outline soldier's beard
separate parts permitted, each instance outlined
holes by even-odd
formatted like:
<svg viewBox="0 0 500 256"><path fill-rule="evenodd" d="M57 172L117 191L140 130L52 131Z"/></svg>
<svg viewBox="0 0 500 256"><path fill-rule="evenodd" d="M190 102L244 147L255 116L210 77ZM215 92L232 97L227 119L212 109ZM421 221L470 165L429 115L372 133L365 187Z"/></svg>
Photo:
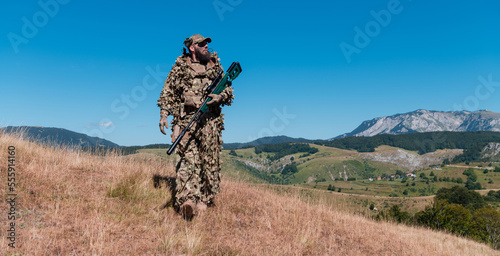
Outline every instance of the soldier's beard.
<svg viewBox="0 0 500 256"><path fill-rule="evenodd" d="M200 62L200 63L205 64L209 62L211 58L211 56L210 52L207 51L206 53L202 53L201 51L196 49L195 53L197 57Z"/></svg>

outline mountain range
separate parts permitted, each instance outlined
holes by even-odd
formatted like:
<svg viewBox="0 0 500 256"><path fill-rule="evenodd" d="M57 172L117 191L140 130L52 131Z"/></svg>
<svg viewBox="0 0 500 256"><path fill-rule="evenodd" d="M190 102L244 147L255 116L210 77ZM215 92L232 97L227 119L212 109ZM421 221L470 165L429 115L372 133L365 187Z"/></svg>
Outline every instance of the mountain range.
<svg viewBox="0 0 500 256"><path fill-rule="evenodd" d="M45 127L27 126L21 126L17 127L9 126L7 127L0 128L0 132L5 133L20 133L23 137L29 139L27 140L35 141L51 145L61 145L83 147L107 147L112 148L119 147L119 145L107 140L96 137L91 137L85 134L79 133L64 129L60 128Z"/></svg>
<svg viewBox="0 0 500 256"><path fill-rule="evenodd" d="M333 139L354 136L364 136L369 137L381 134L396 134L417 133L443 131L457 131L461 132L480 131L491 131L500 132L500 113L496 113L488 110L483 110L471 112L469 111L454 111L450 112L423 110L422 109L411 112L389 116L380 117L365 121L351 132L336 137Z"/></svg>
<svg viewBox="0 0 500 256"><path fill-rule="evenodd" d="M335 139L349 137L370 137L381 134L396 134L419 133L445 131L467 132L478 131L489 131L500 132L500 113L496 113L488 110L481 110L472 112L468 111L453 111L449 112L425 110L420 109L412 112L381 117L376 118L362 122L354 131L332 138ZM18 131L22 131L23 135L33 140L68 145L74 145L82 147L120 147L116 143L96 137L91 137L87 135L59 128L55 128L26 126L14 127L10 126L8 127L0 128L0 131L8 133ZM315 141L302 138L293 138L285 136L274 136L272 137L264 137L250 142L242 143L224 143L224 149L232 149L257 146L264 144L275 144L292 142L305 143L311 143ZM164 145L161 147L166 147L169 145Z"/></svg>
<svg viewBox="0 0 500 256"><path fill-rule="evenodd" d="M311 143L314 141L302 138L294 138L286 136L272 136L270 137L266 137L260 138L250 142L244 143L224 143L224 148L227 149L239 148L252 147L265 144L276 144L293 142L294 143Z"/></svg>

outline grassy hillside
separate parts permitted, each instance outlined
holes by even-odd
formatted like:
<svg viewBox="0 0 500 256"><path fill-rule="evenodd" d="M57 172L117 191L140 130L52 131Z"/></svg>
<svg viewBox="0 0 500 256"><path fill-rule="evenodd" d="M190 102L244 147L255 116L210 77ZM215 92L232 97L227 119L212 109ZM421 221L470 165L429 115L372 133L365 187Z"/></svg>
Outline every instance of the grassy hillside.
<svg viewBox="0 0 500 256"><path fill-rule="evenodd" d="M257 168L261 176L268 175L262 179L271 183L284 184L297 184L308 188L325 189L329 187L341 188L342 192L353 194L361 194L385 196L424 196L433 195L440 188L444 187L448 188L458 184L464 185L468 177L462 174L466 168L475 168L478 173L478 181L484 189L500 189L500 173L492 172L483 173L487 168L491 170L500 165L496 163L469 163L468 167L465 163L460 166L456 164L443 167L443 161L451 159L462 153L462 149L443 149L421 155L416 152L388 146L380 146L372 152L360 153L356 151L309 144L311 148L317 149L316 153L295 152L276 160L273 152L263 152L257 154L254 148L249 148L229 151L225 150L223 156L227 159L238 161ZM392 175L399 173L404 176L408 173L415 173L417 178L401 179L388 179ZM284 169L291 165L295 166L296 170L292 173ZM377 181L377 177L382 177L382 181ZM458 177L463 182L457 182ZM419 177L424 174L426 178ZM373 177L373 181L368 180Z"/></svg>
<svg viewBox="0 0 500 256"><path fill-rule="evenodd" d="M373 203L379 210L387 209L394 205L398 205L403 209L412 213L422 210L432 202L432 197L427 196L423 197L415 197L415 195L411 198L399 197L388 197L390 194L398 192L401 194L406 186L399 181L389 182L383 182L363 183L363 181L345 181L310 183L304 184L300 183L293 186L278 186L270 184L265 180L259 177L260 171L237 160L229 156L229 150L223 150L223 163L222 168L223 178L231 181L260 184L258 188L266 188L278 193L286 192L295 194L305 202L310 203L324 204L333 207L341 205L341 209L351 214L357 214L361 213L365 216L371 216L377 214L369 210L369 206ZM132 155L137 159L147 159L155 156L162 157L171 162L176 157L166 155L164 149L140 149L138 154ZM326 147L320 147L319 155L311 157L321 162L322 156L355 156L355 152ZM251 159L256 156L253 148L239 149L237 154L242 158ZM337 189L340 188L345 192L341 193L326 190L329 184L334 184ZM419 184L417 188L426 187ZM366 187L371 188L366 191ZM451 184L445 187L451 187Z"/></svg>
<svg viewBox="0 0 500 256"><path fill-rule="evenodd" d="M346 150L309 144L318 149L317 153L305 156L301 152L288 155L276 161L272 161L267 158L273 154L264 152L256 155L254 148L234 150L235 155L229 150L223 150L223 175L227 178L253 183L268 183L298 185L305 188L323 190L333 187L337 193L339 188L344 194L392 197L418 197L434 195L441 188L448 188L458 185L464 185L467 178L462 172L469 168L473 168L478 177L478 181L484 189L500 189L500 172L484 171L488 169L492 169L500 164L476 163L450 165L436 169L436 164L430 167L426 165L431 160L440 162L444 159L448 159L461 152L460 150L440 150L420 156L417 152L404 150L388 146L381 146L371 153L360 153L350 150ZM405 164L405 158L413 158L420 158L427 168L417 171L411 171L397 164ZM405 173L410 172L415 173L418 177L410 179L384 179L377 181L378 176L387 177L398 171ZM164 157L173 161L173 156L167 156L164 149L140 149L139 152ZM278 172L285 166L293 162L297 167L297 172L291 175L283 175ZM390 156L397 160L393 163L371 160L379 158L375 157L366 158L370 156L382 156L381 161L385 157ZM463 183L457 183L456 179L461 179ZM402 150L405 154L398 156ZM345 180L350 178L356 178L356 180ZM423 173L426 178L420 178ZM376 179L370 181L370 176Z"/></svg>
<svg viewBox="0 0 500 256"><path fill-rule="evenodd" d="M225 150L223 156L229 158L247 163L253 163L262 166L261 171L265 171L272 174L279 174L287 164L293 164L297 166L298 172L283 178L286 184L292 184L309 182L313 182L317 180L324 180L343 179L345 174L349 177L363 178L374 177L382 174L382 172L392 172L399 168L395 164L379 162L363 159L358 152L350 150L346 150L310 144L310 147L318 149L317 153L312 154L301 152L293 153L278 160L274 160L274 152L264 152L256 154L254 148L234 150L237 156L231 155L229 151Z"/></svg>
<svg viewBox="0 0 500 256"><path fill-rule="evenodd" d="M16 249L9 248L5 232L0 232L0 245L5 255L233 255L498 255L498 251L473 241L426 229L375 221L339 209L343 206L327 200L329 193L321 192L327 197L310 196L293 187L256 185L224 179L221 192L216 201L216 207L210 209L190 222L185 221L169 206L170 194L166 181L174 176L174 169L171 162L147 153L123 157L112 152L99 156L72 150L57 150L21 140L13 135L0 135L0 178L3 198L9 198L6 190L8 146L15 146L17 175L16 186L17 199L16 240ZM7 217L6 204L2 204L0 219L2 231L12 222ZM279 190L288 187L290 191Z"/></svg>

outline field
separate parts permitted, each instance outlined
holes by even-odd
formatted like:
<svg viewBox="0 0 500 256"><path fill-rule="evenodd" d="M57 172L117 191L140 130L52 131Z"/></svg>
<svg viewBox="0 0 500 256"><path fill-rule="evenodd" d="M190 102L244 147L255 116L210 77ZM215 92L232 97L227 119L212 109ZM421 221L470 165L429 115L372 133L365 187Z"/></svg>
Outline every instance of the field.
<svg viewBox="0 0 500 256"><path fill-rule="evenodd" d="M270 153L255 154L255 150L251 148L235 150L232 155L228 149L223 151L224 160L246 163L256 163L262 165L259 171L281 179L275 179L281 184L286 184L321 190L327 190L334 187L336 193L340 187L342 193L391 197L423 197L433 195L441 188L447 188L457 185L463 186L468 177L462 173L471 167L478 177L477 182L481 183L482 188L489 189L500 189L500 173L491 171L500 164L480 163L474 163L454 165L436 165L426 166L417 170L409 170L390 162L384 162L366 159L366 153L360 153L353 151L315 145L311 144L311 147L318 148L318 152L312 155L301 153L291 154L277 161L272 162L267 159ZM386 146L380 146L374 153L379 155L392 156L397 160L393 162L398 162L402 150ZM292 163L297 166L298 172L285 178L279 173L283 166ZM428 159L430 154L437 159L454 155L460 151L452 150L442 150L424 155ZM415 174L416 178L388 178L398 171L403 174L411 173ZM403 156L419 157L416 152L404 151ZM243 173L249 164L245 167L239 166ZM376 180L381 176L387 179ZM456 180L461 178L461 182ZM370 176L373 180L369 180Z"/></svg>
<svg viewBox="0 0 500 256"><path fill-rule="evenodd" d="M432 196L441 188L448 188L458 185L465 185L449 181L439 181L439 177L453 179L461 178L465 182L468 176L462 175L463 171L473 167L479 181L485 190L479 190L480 193L485 194L491 189L495 190L500 189L500 173L491 171L484 173L485 167L492 168L500 164L475 163L453 165L449 167L429 168L413 172L418 176L413 179L409 179L405 182L401 179L373 181L362 179L352 181L338 180L332 181L329 175L325 175L328 171L315 171L336 162L341 163L357 158L358 152L320 146L316 146L320 149L316 154L301 158L302 152L287 156L288 159L293 156L298 165L299 172L295 176L296 183L285 186L273 186L255 175L256 169L246 165L243 161L248 160L264 164L268 154L263 152L261 156L256 155L253 148L249 148L236 150L237 157L230 155L230 150L223 150L223 166L222 171L225 178L240 182L261 184L276 191L284 191L301 190L301 194L307 195L309 199L334 206L340 204L342 210L347 210L351 213L361 213L367 217L376 214L368 209L372 203L379 210L387 209L393 205L399 205L403 210L414 213L423 209L432 202ZM366 160L364 164L368 164L375 169L374 173L385 173L390 174L401 168L393 164ZM140 154L150 154L160 156L172 161L174 157L165 155L165 149L140 149ZM383 147L379 150L387 152L394 151L392 147ZM307 177L315 176L316 181L306 182ZM430 179L419 178L422 173ZM328 190L329 186L335 187L334 191ZM438 181L432 181L435 175ZM326 181L315 182L322 179Z"/></svg>
<svg viewBox="0 0 500 256"><path fill-rule="evenodd" d="M10 248L5 232L0 233L0 247L5 255L498 255L498 251L494 251L486 245L444 233L385 222L377 222L362 216L367 203L375 197L362 195L358 196L290 186L282 186L259 183L250 183L237 177L238 170L226 170L222 186L222 193L217 197L216 205L190 222L183 220L169 204L171 195L166 181L175 176L172 160L150 153L124 156L111 152L101 155L93 155L73 149L55 149L24 141L15 136L0 135L0 159L7 159L8 146L14 146L16 154L16 171L19 175L16 181L17 208L15 248ZM2 204L0 222L3 230L14 221L8 220L6 204ZM0 165L0 180L7 181L7 166L6 161ZM401 198L380 198L388 203L401 203ZM2 181L2 198L10 197ZM425 202L416 200L414 204Z"/></svg>
<svg viewBox="0 0 500 256"><path fill-rule="evenodd" d="M412 179L408 179L405 183L402 179L374 181L365 180L349 181L336 181L302 184L303 187L328 190L328 186L334 186L337 192L340 187L342 192L352 194L358 194L384 196L407 197L416 197L432 195L441 188L449 188L458 185L464 185L463 183L459 183L448 181L439 181L439 178L450 178L450 180L460 178L464 181L468 180L466 176L461 173L468 168L445 167L440 170L423 170L415 173L419 174L424 173L429 179L423 179L419 177ZM495 189L500 189L500 173L496 172L489 172L485 174L484 170L473 168L479 179L477 179L486 190ZM438 181L433 181L433 177L438 177ZM435 176L429 176L432 172Z"/></svg>

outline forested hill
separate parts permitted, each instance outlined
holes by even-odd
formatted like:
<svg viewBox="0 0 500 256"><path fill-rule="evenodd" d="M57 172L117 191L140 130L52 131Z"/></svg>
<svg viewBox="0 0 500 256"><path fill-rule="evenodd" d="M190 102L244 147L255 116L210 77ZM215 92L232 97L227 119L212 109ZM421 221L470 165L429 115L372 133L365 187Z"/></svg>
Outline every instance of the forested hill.
<svg viewBox="0 0 500 256"><path fill-rule="evenodd" d="M30 140L35 141L39 143L47 143L51 145L57 145L76 146L85 148L94 147L102 147L115 148L120 146L107 140L96 137L91 137L85 134L79 133L64 129L60 128L46 127L26 126L12 127L14 126L9 126L0 129L0 132L9 133L21 133L26 138Z"/></svg>
<svg viewBox="0 0 500 256"><path fill-rule="evenodd" d="M261 145L273 144L290 143L311 143L314 141L302 138L293 138L285 136L269 136L271 137L266 137L260 138L250 142L242 143L224 143L223 145L224 149L235 149L242 148L253 147Z"/></svg>
<svg viewBox="0 0 500 256"><path fill-rule="evenodd" d="M360 152L373 152L375 148L384 145L391 146L413 151L417 151L420 155L440 149L464 149L464 154L456 157L455 161L472 161L480 159L480 153L489 142L500 143L500 132L479 131L477 132L437 132L417 133L394 135L382 134L371 137L349 137L337 139L329 141L316 141L315 144L344 149L351 149Z"/></svg>

